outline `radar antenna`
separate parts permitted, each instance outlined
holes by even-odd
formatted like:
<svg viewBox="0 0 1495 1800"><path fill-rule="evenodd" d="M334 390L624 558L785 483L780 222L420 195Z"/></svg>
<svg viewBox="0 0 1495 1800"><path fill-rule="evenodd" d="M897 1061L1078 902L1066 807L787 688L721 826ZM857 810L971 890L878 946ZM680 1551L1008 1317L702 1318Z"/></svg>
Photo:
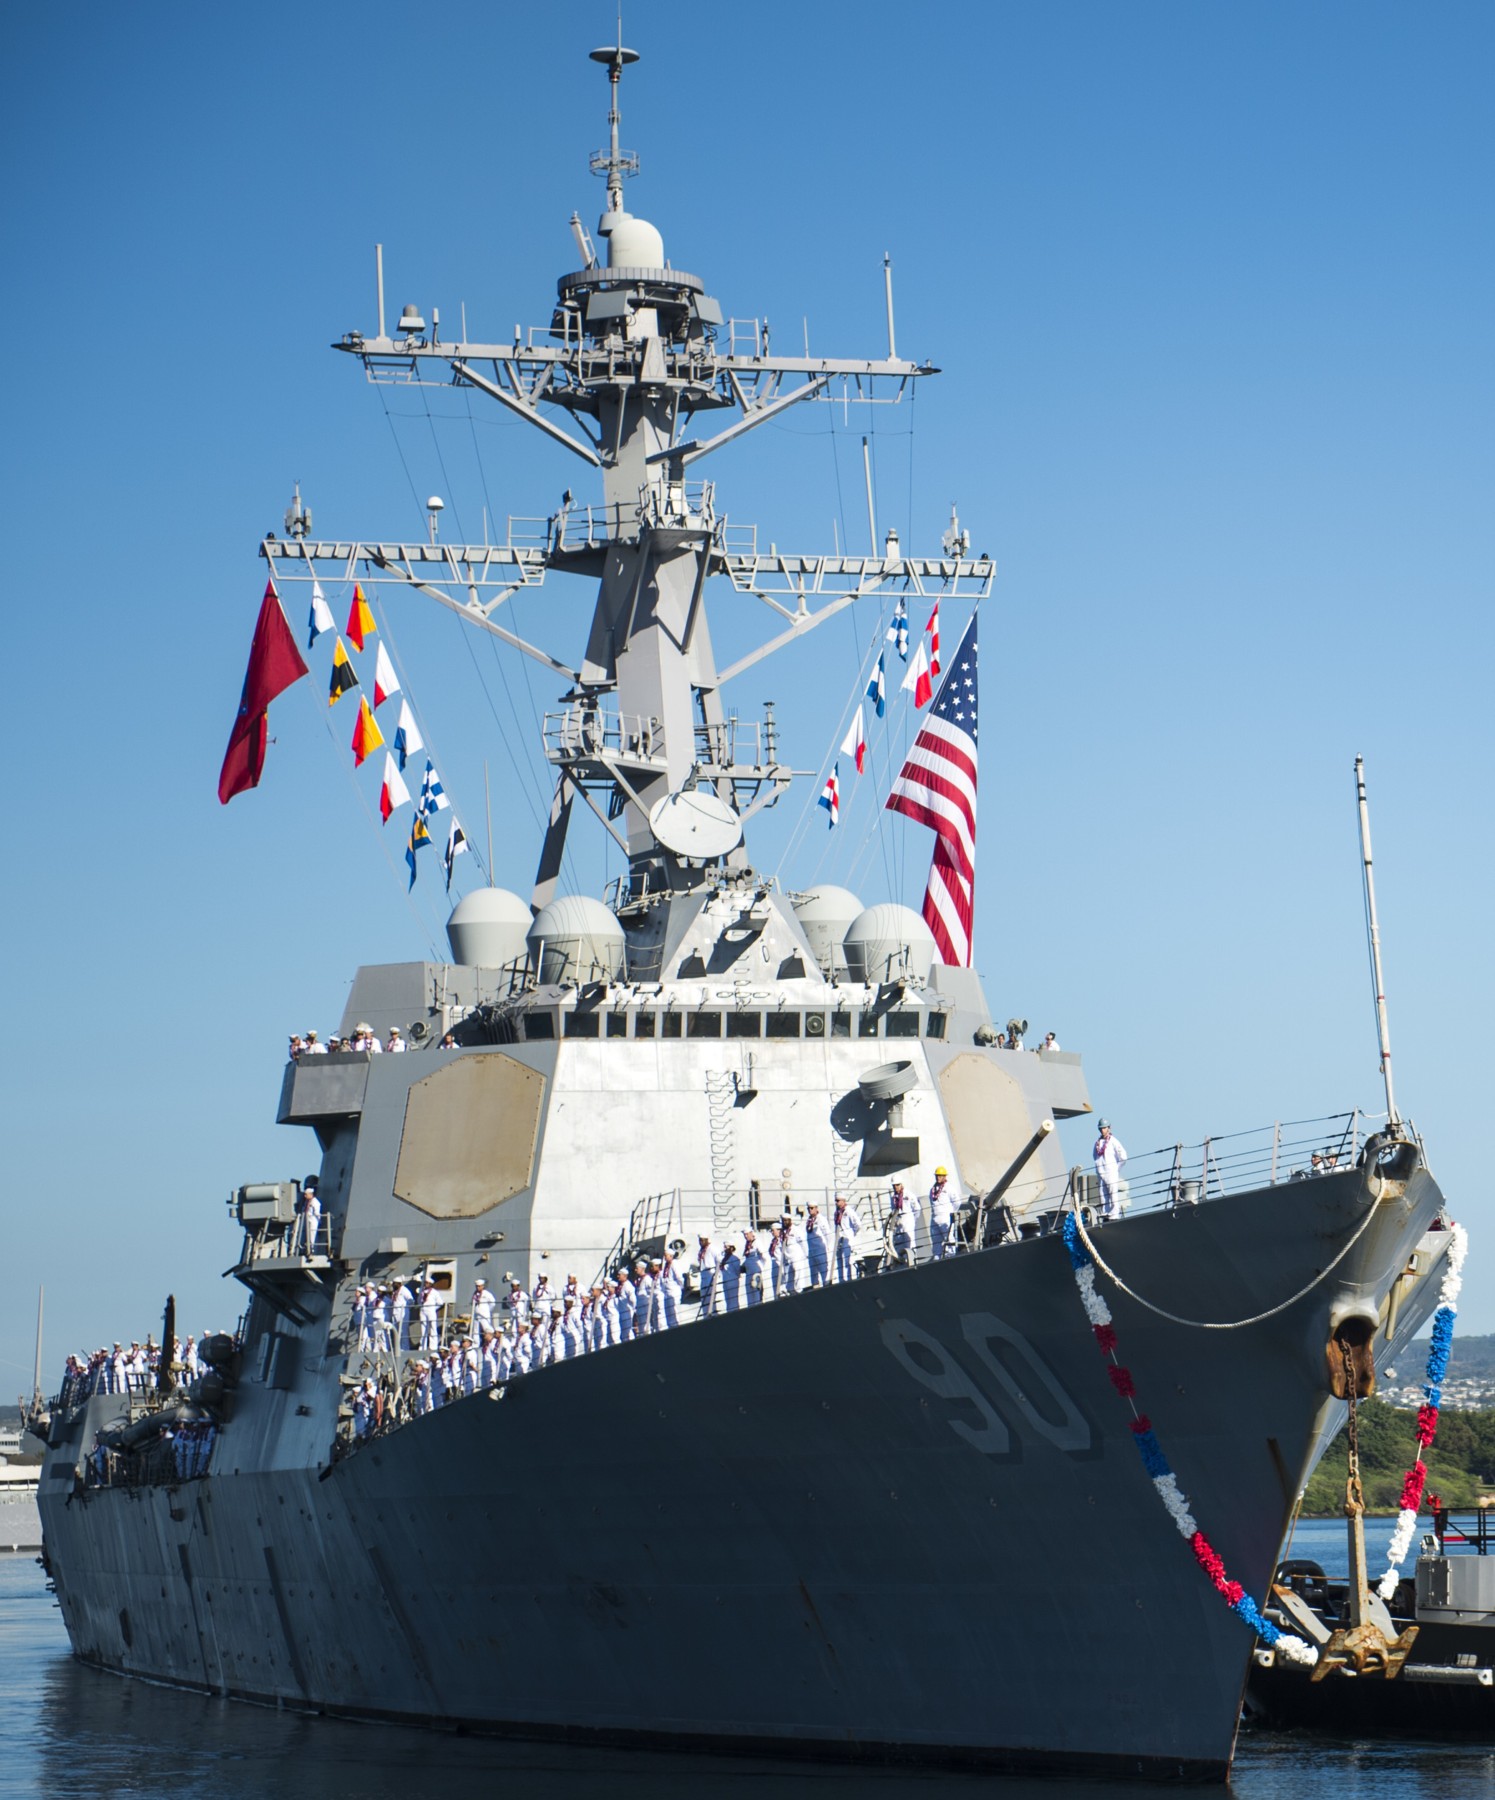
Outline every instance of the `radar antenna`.
<svg viewBox="0 0 1495 1800"><path fill-rule="evenodd" d="M619 87L622 68L639 60L638 53L621 45L621 28L616 46L593 49L589 58L607 67L610 85L609 124L609 149L594 153L590 160L591 171L607 179L609 212L622 212L622 184L625 178L639 173L639 158L635 152L619 150L620 111L619 106Z"/></svg>

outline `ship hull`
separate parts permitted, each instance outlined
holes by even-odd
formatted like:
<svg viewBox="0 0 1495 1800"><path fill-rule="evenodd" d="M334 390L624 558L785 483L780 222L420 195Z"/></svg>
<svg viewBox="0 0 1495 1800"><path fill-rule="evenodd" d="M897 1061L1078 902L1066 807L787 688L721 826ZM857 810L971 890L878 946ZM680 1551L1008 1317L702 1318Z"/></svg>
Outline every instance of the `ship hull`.
<svg viewBox="0 0 1495 1800"><path fill-rule="evenodd" d="M42 1486L46 1550L76 1654L100 1666L212 1691L323 1711L539 1736L1026 1768L1059 1767L1203 1781L1226 1772L1253 1640L1203 1576L1152 1488L1082 1311L1063 1245L1047 1238L837 1287L636 1341L465 1399L378 1438L331 1466L235 1472L230 1424L205 1481L69 1497L62 1461ZM1268 1322L1223 1332L1181 1326L1112 1291L1121 1354L1203 1530L1248 1592L1262 1596L1322 1422L1330 1314L1354 1299L1374 1310L1440 1201L1422 1170L1375 1213L1333 1273ZM1325 1270L1366 1216L1366 1191L1356 1175L1271 1189L1110 1227L1099 1241L1139 1293L1180 1317L1227 1322L1275 1307Z"/></svg>

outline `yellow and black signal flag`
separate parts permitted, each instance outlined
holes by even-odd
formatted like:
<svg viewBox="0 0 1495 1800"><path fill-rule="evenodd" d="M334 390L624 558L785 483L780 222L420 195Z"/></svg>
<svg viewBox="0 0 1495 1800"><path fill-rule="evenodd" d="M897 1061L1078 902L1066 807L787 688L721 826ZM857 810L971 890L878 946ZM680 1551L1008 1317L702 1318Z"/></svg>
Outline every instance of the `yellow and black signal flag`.
<svg viewBox="0 0 1495 1800"><path fill-rule="evenodd" d="M359 766L373 750L384 745L384 740L376 719L365 697L361 696L358 716L355 726L351 745L355 759L355 767Z"/></svg>
<svg viewBox="0 0 1495 1800"><path fill-rule="evenodd" d="M335 705L343 694L360 685L340 636L336 641L329 688L329 706Z"/></svg>
<svg viewBox="0 0 1495 1800"><path fill-rule="evenodd" d="M410 873L408 887L412 890L417 878L417 852L431 844L430 836L423 815L417 811L413 824L405 856Z"/></svg>
<svg viewBox="0 0 1495 1800"><path fill-rule="evenodd" d="M360 652L365 648L365 635L373 635L377 628L372 612L362 594L361 586L355 583L346 629L347 636Z"/></svg>

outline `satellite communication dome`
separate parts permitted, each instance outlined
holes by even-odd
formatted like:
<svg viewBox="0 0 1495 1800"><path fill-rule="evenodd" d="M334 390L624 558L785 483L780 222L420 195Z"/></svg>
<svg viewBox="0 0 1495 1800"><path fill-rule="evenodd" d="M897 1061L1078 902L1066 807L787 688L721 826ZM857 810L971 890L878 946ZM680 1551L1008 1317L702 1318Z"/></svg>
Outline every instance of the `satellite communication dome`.
<svg viewBox="0 0 1495 1800"><path fill-rule="evenodd" d="M887 902L867 908L851 924L842 943L851 979L877 984L907 979L927 981L933 965L936 948L934 937L924 919L910 908Z"/></svg>
<svg viewBox="0 0 1495 1800"><path fill-rule="evenodd" d="M623 211L604 215L601 227L608 237L608 267L660 270L666 267L662 237L657 228L647 221Z"/></svg>
<svg viewBox="0 0 1495 1800"><path fill-rule="evenodd" d="M477 888L459 900L447 922L447 934L455 963L486 968L501 968L526 956L526 939L532 917L529 905L513 892L495 887Z"/></svg>
<svg viewBox="0 0 1495 1800"><path fill-rule="evenodd" d="M812 886L793 900L794 911L821 969L828 974L845 970L845 960L842 948L848 929L864 910L860 899L847 889L829 884Z"/></svg>
<svg viewBox="0 0 1495 1800"><path fill-rule="evenodd" d="M551 985L621 979L626 968L626 946L622 924L605 904L589 896L561 896L541 909L529 926L526 938L542 984Z"/></svg>

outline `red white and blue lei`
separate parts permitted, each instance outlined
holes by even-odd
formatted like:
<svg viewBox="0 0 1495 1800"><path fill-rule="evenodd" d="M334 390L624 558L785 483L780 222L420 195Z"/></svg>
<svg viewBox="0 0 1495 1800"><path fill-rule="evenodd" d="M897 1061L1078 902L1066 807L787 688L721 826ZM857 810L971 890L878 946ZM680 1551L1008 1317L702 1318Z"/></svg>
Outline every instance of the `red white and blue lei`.
<svg viewBox="0 0 1495 1800"><path fill-rule="evenodd" d="M1468 1233L1461 1225L1451 1225L1451 1234L1431 1332L1431 1343L1423 1389L1424 1400L1419 1408L1415 1430L1419 1450L1413 1465L1405 1474L1397 1523L1388 1548L1388 1567L1377 1588L1383 1600L1391 1600L1414 1535L1427 1473L1423 1457L1436 1435L1443 1382L1447 1373L1463 1267L1468 1247Z"/></svg>
<svg viewBox="0 0 1495 1800"><path fill-rule="evenodd" d="M1082 1239L1075 1214L1066 1215L1062 1232L1084 1308L1101 1351L1109 1360L1108 1379L1132 1412L1131 1431L1146 1471L1181 1536L1188 1542L1197 1562L1234 1613L1283 1658L1308 1665L1317 1661L1317 1652L1301 1638L1284 1632L1267 1620L1241 1584L1228 1578L1223 1560L1202 1534L1163 1452L1148 1416L1137 1409L1134 1376L1116 1357L1117 1338L1108 1304L1096 1290L1094 1262Z"/></svg>

